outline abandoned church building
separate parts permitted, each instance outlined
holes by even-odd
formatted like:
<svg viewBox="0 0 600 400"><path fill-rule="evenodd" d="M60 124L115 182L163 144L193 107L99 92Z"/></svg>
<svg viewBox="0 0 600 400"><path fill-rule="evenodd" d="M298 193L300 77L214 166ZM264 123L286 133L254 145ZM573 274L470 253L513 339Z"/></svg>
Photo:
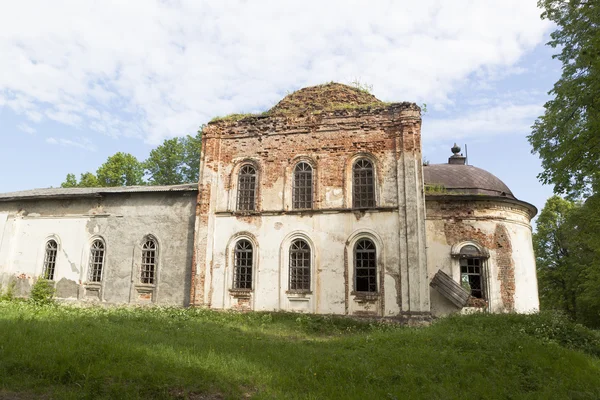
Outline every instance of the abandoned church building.
<svg viewBox="0 0 600 400"><path fill-rule="evenodd" d="M59 299L88 302L199 306L217 309L276 310L327 314L366 315L390 317L406 315L442 315L473 307L495 312L533 312L539 305L531 223L536 207L517 199L503 182L490 173L467 164L456 145L445 163L424 165L421 150L421 109L413 103L383 103L369 93L344 85L333 83L302 89L283 98L276 106L261 115L235 115L211 121L203 130L199 184L104 188L51 188L0 194L0 281L5 287L14 280L16 295L26 296L37 277L43 276L54 282Z"/></svg>

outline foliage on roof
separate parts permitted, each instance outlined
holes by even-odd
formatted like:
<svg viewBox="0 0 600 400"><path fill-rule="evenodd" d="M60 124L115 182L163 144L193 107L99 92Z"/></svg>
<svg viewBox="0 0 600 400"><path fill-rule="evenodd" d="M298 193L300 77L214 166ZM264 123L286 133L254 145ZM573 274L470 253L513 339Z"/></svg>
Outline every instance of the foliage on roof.
<svg viewBox="0 0 600 400"><path fill-rule="evenodd" d="M384 107L390 104L381 101L371 94L369 92L365 85L360 85L350 86L333 82L325 84L303 88L287 95L272 108L265 112L253 114L248 113L232 114L222 117L213 118L210 122L221 122L219 121L232 122L242 120L248 118L253 118L273 116L282 116L316 114L327 111L349 110Z"/></svg>

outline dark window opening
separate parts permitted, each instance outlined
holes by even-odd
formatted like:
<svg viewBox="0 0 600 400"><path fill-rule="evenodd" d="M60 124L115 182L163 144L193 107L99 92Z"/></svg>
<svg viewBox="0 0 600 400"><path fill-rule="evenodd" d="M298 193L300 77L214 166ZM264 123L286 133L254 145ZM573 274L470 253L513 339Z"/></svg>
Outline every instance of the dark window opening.
<svg viewBox="0 0 600 400"><path fill-rule="evenodd" d="M374 243L368 239L363 239L358 241L355 247L354 257L355 261L355 291L362 292L377 293L377 270L376 249Z"/></svg>
<svg viewBox="0 0 600 400"><path fill-rule="evenodd" d="M353 170L353 208L366 208L375 206L374 174L373 164L368 159L359 159L354 163Z"/></svg>
<svg viewBox="0 0 600 400"><path fill-rule="evenodd" d="M140 278L141 283L146 284L155 284L156 273L157 259L157 242L153 239L147 239L144 243L142 249L141 280Z"/></svg>
<svg viewBox="0 0 600 400"><path fill-rule="evenodd" d="M461 285L466 290L475 298L485 299L485 294L483 288L483 282L482 259L474 257L465 257L460 259L461 275Z"/></svg>
<svg viewBox="0 0 600 400"><path fill-rule="evenodd" d="M105 247L103 241L99 240L95 240L92 244L90 251L89 268L89 281L94 282L101 282L102 278L103 265L104 263Z"/></svg>
<svg viewBox="0 0 600 400"><path fill-rule="evenodd" d="M49 280L54 280L57 252L58 246L56 240L49 240L46 244L45 252L45 256L44 260L42 278Z"/></svg>
<svg viewBox="0 0 600 400"><path fill-rule="evenodd" d="M293 192L293 209L308 209L312 208L313 198L313 181L312 177L313 173L312 167L306 162L299 162L294 169Z"/></svg>
<svg viewBox="0 0 600 400"><path fill-rule="evenodd" d="M252 165L246 164L241 167L238 177L238 185L237 210L244 211L254 211L256 204L256 170Z"/></svg>
<svg viewBox="0 0 600 400"><path fill-rule="evenodd" d="M311 262L311 251L307 242L303 240L299 239L293 242L290 247L289 262L289 290L310 290Z"/></svg>
<svg viewBox="0 0 600 400"><path fill-rule="evenodd" d="M241 240L236 243L234 254L234 289L252 289L252 278L253 256L253 248L251 243L247 240Z"/></svg>

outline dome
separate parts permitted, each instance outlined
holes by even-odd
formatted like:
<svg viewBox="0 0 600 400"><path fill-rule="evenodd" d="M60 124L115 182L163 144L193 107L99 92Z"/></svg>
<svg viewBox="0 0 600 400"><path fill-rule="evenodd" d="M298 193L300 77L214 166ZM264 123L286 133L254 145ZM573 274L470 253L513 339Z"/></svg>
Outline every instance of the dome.
<svg viewBox="0 0 600 400"><path fill-rule="evenodd" d="M385 104L368 92L354 87L338 83L331 82L331 83L304 88L286 96L269 111L269 115L301 114L305 112L312 112L322 110L333 110L339 108L367 106L382 106Z"/></svg>
<svg viewBox="0 0 600 400"><path fill-rule="evenodd" d="M498 196L516 199L509 188L498 178L492 174L482 169L470 165L454 164L435 164L423 166L424 178L424 184L432 186L440 186L449 194L466 194Z"/></svg>

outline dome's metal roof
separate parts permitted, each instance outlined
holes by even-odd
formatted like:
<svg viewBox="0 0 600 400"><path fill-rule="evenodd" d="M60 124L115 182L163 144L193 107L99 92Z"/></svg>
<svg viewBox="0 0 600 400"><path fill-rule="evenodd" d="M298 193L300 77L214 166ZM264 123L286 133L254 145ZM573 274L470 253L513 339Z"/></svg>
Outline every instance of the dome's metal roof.
<svg viewBox="0 0 600 400"><path fill-rule="evenodd" d="M516 199L505 183L492 174L484 170L470 165L450 164L432 164L423 167L425 185L436 187L440 186L440 194L462 194L498 196Z"/></svg>

